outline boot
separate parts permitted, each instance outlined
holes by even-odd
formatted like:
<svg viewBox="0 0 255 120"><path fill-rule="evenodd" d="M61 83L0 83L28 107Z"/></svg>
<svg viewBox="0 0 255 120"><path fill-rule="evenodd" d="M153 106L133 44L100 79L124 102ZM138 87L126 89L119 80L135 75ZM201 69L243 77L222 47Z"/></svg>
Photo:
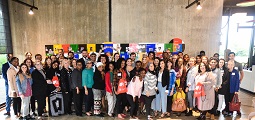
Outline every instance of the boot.
<svg viewBox="0 0 255 120"><path fill-rule="evenodd" d="M205 117L208 118L212 117L210 116L212 115L208 112L207 112Z"/></svg>
<svg viewBox="0 0 255 120"><path fill-rule="evenodd" d="M215 118L214 114L211 114L210 118L211 120L215 120Z"/></svg>
<svg viewBox="0 0 255 120"><path fill-rule="evenodd" d="M186 116L192 116L192 110L189 110L189 112L184 115Z"/></svg>

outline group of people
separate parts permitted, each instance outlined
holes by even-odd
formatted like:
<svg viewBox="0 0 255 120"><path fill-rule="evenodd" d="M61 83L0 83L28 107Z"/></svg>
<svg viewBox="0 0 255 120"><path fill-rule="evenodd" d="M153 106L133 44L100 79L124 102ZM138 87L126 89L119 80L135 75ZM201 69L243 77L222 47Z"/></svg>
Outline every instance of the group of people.
<svg viewBox="0 0 255 120"><path fill-rule="evenodd" d="M106 116L117 117L124 120L129 112L130 119L139 119L140 115L146 114L147 119L170 117L175 112L179 117L183 112L187 116L192 116L193 111L200 112L199 120L205 120L207 116L211 119L220 114L224 101L226 106L222 112L223 116L231 116L234 112L229 110L229 103L238 92L240 83L243 77L242 65L235 60L235 53L231 51L228 55L230 60L219 59L219 54L215 53L213 57L207 57L203 51L195 57L191 57L187 54L183 55L183 53L173 54L168 50L162 53L162 58L156 57L154 52L150 52L143 56L142 60L136 60L136 53L131 53L130 58L126 59L120 58L120 53L115 53L112 60L105 54L89 53L85 49L81 52L82 58L75 60L73 52L69 52L67 57L64 56L63 50L60 50L58 55L54 55L46 57L43 63L41 54L36 54L33 62L32 55L29 51L25 54L26 58L19 66L20 61L17 57L13 57L12 54L8 54L8 62L3 64L2 71L5 80L6 92L6 111L5 115L10 115L10 111L11 99L13 102L13 110L17 118L24 119L29 119L38 116L38 120L47 117L46 110L46 100L54 90L62 93L63 99L64 114L72 114L73 112L78 116L82 116L83 112L87 116L97 116L102 117ZM183 98L187 107L184 111L174 111L173 104L179 97ZM194 92L198 86L203 86L203 95L194 97ZM57 77L59 81L59 86L54 85L53 78ZM35 111L35 104L37 101L37 115ZM50 105L48 105L49 116L51 116L50 110ZM72 101L75 104L72 111ZM236 111L238 115L241 115L240 111Z"/></svg>

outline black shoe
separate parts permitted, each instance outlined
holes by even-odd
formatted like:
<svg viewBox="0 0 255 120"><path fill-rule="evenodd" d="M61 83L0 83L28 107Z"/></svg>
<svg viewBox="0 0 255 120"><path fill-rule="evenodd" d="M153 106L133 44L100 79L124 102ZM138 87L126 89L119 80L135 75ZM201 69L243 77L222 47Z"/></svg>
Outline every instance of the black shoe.
<svg viewBox="0 0 255 120"><path fill-rule="evenodd" d="M239 110L236 114L236 116L241 116L241 112Z"/></svg>
<svg viewBox="0 0 255 120"><path fill-rule="evenodd" d="M21 120L26 119L22 117L22 116L18 118L20 119L18 120Z"/></svg>
<svg viewBox="0 0 255 120"><path fill-rule="evenodd" d="M34 111L32 115L34 116L38 116L37 115Z"/></svg>
<svg viewBox="0 0 255 120"><path fill-rule="evenodd" d="M6 112L8 113L4 113L4 115L10 116L10 112Z"/></svg>
<svg viewBox="0 0 255 120"><path fill-rule="evenodd" d="M189 110L189 112L184 115L186 116L192 116L192 110Z"/></svg>
<svg viewBox="0 0 255 120"><path fill-rule="evenodd" d="M104 115L102 114L97 114L96 116L100 117L104 117Z"/></svg>
<svg viewBox="0 0 255 120"><path fill-rule="evenodd" d="M195 119L197 120L206 120L206 116L205 115L201 115L197 118Z"/></svg>
<svg viewBox="0 0 255 120"><path fill-rule="evenodd" d="M220 114L220 111L217 110L214 115L217 116L221 115Z"/></svg>

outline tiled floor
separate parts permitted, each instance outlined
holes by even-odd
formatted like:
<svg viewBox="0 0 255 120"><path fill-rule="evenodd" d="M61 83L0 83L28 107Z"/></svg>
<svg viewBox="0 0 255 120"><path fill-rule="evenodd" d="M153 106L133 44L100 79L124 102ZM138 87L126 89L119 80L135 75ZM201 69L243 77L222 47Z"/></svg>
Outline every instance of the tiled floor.
<svg viewBox="0 0 255 120"><path fill-rule="evenodd" d="M239 97L239 98L242 103L241 110L242 114L241 117L225 117L225 119L222 115L218 118L215 119L224 120L248 120L248 117L249 113L255 111L253 107L252 100L255 95L251 94L250 94L246 92L241 91ZM108 117L101 118L97 117L85 117L87 116L81 117L77 117L74 115L66 115L57 117L46 118L46 120L113 120L118 118ZM196 117L186 117L183 115L180 117L176 117L175 115L171 115L173 116L169 118L165 118L164 120L195 120ZM1 110L0 113L0 120L16 120L15 116L13 114L11 117L7 117L3 115L5 111L6 110ZM140 115L140 119L144 120L147 117L141 116Z"/></svg>

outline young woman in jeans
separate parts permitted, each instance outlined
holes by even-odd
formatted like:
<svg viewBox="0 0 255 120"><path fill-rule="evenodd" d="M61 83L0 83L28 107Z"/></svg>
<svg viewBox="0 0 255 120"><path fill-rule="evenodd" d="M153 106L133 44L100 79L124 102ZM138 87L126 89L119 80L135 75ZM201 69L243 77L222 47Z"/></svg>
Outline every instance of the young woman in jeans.
<svg viewBox="0 0 255 120"><path fill-rule="evenodd" d="M20 119L29 119L29 108L30 98L32 95L32 79L28 68L26 64L24 63L23 62L20 66L20 69L18 73L17 72L16 82L20 98L21 98L22 102L22 111L23 117L20 117Z"/></svg>

